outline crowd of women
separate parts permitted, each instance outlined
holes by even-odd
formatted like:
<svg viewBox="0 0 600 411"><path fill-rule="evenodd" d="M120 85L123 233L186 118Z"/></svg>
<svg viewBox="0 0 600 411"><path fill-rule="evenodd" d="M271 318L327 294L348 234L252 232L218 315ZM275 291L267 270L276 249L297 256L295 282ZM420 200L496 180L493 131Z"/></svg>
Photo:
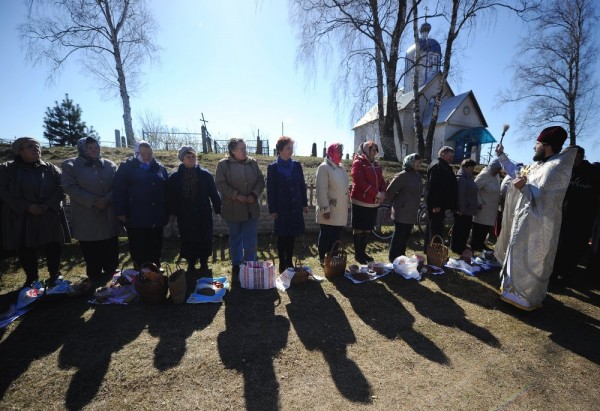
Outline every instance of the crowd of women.
<svg viewBox="0 0 600 411"><path fill-rule="evenodd" d="M181 163L171 175L155 157L151 145L143 140L134 145L134 155L118 165L102 157L99 141L90 136L77 142L78 156L65 160L60 168L42 160L40 143L33 138L23 137L13 142L14 160L0 166L0 197L2 201L2 247L16 251L26 275L25 286L38 280L37 250L44 248L50 283L60 276L61 243L69 242L71 233L79 242L88 277L95 282L105 281L117 271L119 258L119 224L126 230L130 256L135 269L148 261L160 267L164 225L177 219L180 235L180 256L188 262L188 271L209 276L208 258L213 252L213 214L220 214L227 224L233 278L237 277L242 262L257 260L257 235L260 210L259 199L266 186L269 212L273 220L280 272L293 265L295 239L305 231L304 218L308 211L307 188L301 163L293 159L294 140L283 135L276 143L277 159L267 167L267 182L255 159L248 156L244 139L232 138L228 144L228 155L217 163L215 176L198 164L195 148L182 146L177 153ZM388 256L390 261L405 253L421 201L424 186L420 171L421 158L417 153L404 157L403 168L387 185L377 160L378 146L372 140L359 145L351 167L352 186L342 161L343 145L335 143L328 147L326 157L316 170L316 221L319 225L318 252L321 265L340 238L351 208L351 223L356 261L362 265L374 260L367 252L368 239L381 206L390 207L394 230ZM499 160L494 160L474 178L475 161L465 159L456 175L448 165L454 150L443 146L436 164L428 172L428 207L433 235L438 229L440 212L450 208L454 213L451 249L459 254L465 250L471 230L471 247L475 250L485 250L485 238L495 223L500 199ZM62 205L66 195L70 196L71 218L68 224Z"/></svg>

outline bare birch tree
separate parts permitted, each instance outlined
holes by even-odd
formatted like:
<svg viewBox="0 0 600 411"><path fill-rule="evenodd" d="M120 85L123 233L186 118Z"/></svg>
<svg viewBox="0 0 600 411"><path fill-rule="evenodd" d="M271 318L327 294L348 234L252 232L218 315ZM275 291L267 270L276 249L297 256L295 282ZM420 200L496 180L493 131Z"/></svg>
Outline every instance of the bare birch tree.
<svg viewBox="0 0 600 411"><path fill-rule="evenodd" d="M438 85L438 89L435 94L431 121L425 137L425 150L423 154L428 161L431 161L434 134L439 114L439 110L442 100L447 80L452 66L453 50L455 42L462 31L468 31L475 23L476 16L478 20L487 12L491 12L499 8L504 8L510 10L518 15L522 16L525 12L533 10L537 7L538 1L534 0L509 0L505 1L485 0L453 0L449 2L445 0L440 0L436 11L433 15L440 15L448 20L448 28L442 60L442 65L441 80ZM423 139L423 137L417 134L417 139Z"/></svg>
<svg viewBox="0 0 600 411"><path fill-rule="evenodd" d="M384 159L397 161L394 136L394 123L400 141L404 140L397 111L397 95L399 80L404 73L398 71L399 47L403 32L409 23L410 15L406 0L290 0L291 19L297 28L300 45L298 49L298 60L307 66L308 71L314 70L319 59L323 58L329 66L329 60L339 61L339 76L336 89L346 96L350 95L356 103L352 114L364 111L365 107L372 102L375 91L378 111L378 123ZM422 0L416 0L417 4Z"/></svg>
<svg viewBox="0 0 600 411"><path fill-rule="evenodd" d="M148 58L152 58L158 50L152 39L157 26L148 11L145 0L31 0L26 23L19 26L20 36L27 49L27 56L34 64L46 61L51 63L50 79L55 76L71 56L77 55L85 68L85 72L99 80L103 89L117 91L122 101L125 132L130 145L134 140L130 99L129 94L139 82L140 69Z"/></svg>
<svg viewBox="0 0 600 411"><path fill-rule="evenodd" d="M526 129L538 128L553 123L563 124L568 131L571 144L576 144L577 138L585 133L597 118L594 97L598 85L593 78L593 71L598 69L598 46L594 41L594 34L599 18L595 0L576 0L564 1L555 0L545 3L535 12L528 35L522 38L517 55L518 60L514 66L513 89L503 91L500 97L501 104L516 102L526 103L526 110L521 119L521 125Z"/></svg>

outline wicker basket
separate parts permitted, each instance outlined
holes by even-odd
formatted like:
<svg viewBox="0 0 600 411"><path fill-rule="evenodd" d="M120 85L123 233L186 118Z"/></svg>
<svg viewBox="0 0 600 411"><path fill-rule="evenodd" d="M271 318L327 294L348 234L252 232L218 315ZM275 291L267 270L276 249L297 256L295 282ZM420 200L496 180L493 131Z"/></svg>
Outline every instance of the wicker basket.
<svg viewBox="0 0 600 411"><path fill-rule="evenodd" d="M167 280L166 276L160 274L158 268L153 263L146 263L142 265L142 269L135 284L136 291L139 295L142 302L150 304L155 304L163 302L166 298L168 289Z"/></svg>
<svg viewBox="0 0 600 411"><path fill-rule="evenodd" d="M347 254L344 243L340 239L333 244L330 253L325 254L324 267L324 273L327 278L330 279L341 276L343 276L346 268L347 260ZM334 252L338 243L340 244L335 253Z"/></svg>
<svg viewBox="0 0 600 411"><path fill-rule="evenodd" d="M426 253L428 265L431 265L439 267L443 267L446 263L448 259L448 247L444 245L443 240L439 235L432 236L432 238L430 243L427 248L427 253ZM437 239L439 242L434 241Z"/></svg>

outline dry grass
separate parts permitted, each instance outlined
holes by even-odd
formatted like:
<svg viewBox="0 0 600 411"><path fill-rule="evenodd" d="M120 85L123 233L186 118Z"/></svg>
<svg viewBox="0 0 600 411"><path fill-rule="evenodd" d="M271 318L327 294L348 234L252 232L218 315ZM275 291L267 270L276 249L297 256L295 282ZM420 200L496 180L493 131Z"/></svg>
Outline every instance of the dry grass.
<svg viewBox="0 0 600 411"><path fill-rule="evenodd" d="M600 293L597 280L592 283L583 277L570 288L549 294L542 309L526 314L499 301L497 272L486 273L477 278L450 271L443 276L427 277L422 282L408 281L392 273L378 281L356 286L343 278L333 282L311 283L291 289L287 292L232 290L223 304L169 306L90 306L82 297L38 304L36 308L0 332L0 409L245 409L255 410L286 409L344 410L349 409L495 409L510 410L533 409L598 409L600 391L596 388L600 374ZM10 259L1 266L0 296L5 302L25 277ZM69 279L82 275L84 270L77 244L66 245L63 269ZM315 250L316 235L306 234L303 258L320 274ZM386 260L387 244L374 241L368 249L379 260ZM168 240L165 247L165 261L177 259L178 241ZM213 266L215 274L228 273L228 262L219 260ZM421 248L419 234L415 234L411 248ZM262 236L259 241L264 252L271 239Z"/></svg>

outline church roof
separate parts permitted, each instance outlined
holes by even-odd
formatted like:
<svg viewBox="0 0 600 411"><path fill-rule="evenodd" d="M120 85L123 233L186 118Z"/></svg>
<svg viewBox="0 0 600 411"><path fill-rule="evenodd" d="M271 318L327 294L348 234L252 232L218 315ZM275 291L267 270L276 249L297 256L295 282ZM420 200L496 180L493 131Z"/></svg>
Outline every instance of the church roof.
<svg viewBox="0 0 600 411"><path fill-rule="evenodd" d="M410 90L407 94L403 94L404 90L400 89L396 94L397 106L398 111L405 110L413 101L414 91ZM378 107L376 103L351 129L354 129L377 120L378 118ZM423 90L433 84L436 79L441 79L441 73L437 73L437 75L433 77L426 83L421 86L419 90L419 93L423 94ZM387 96L384 96L384 113L386 113ZM446 82L446 86L449 92L453 95L453 91ZM438 115L438 123L440 117Z"/></svg>
<svg viewBox="0 0 600 411"><path fill-rule="evenodd" d="M477 101L472 91L469 91L453 97L448 97L443 100L440 106L438 115L437 124L442 124L448 121L457 109L465 100L469 98L472 100L474 107L482 120L483 126L487 128L487 124ZM430 125L433 111L433 100L428 105L423 114L422 122L424 127L428 127Z"/></svg>
<svg viewBox="0 0 600 411"><path fill-rule="evenodd" d="M428 38L422 38L422 37L418 39L421 53L436 53L442 56L441 48L440 44L434 39ZM407 49L406 54L407 56L411 53L416 49L416 45L414 44Z"/></svg>

